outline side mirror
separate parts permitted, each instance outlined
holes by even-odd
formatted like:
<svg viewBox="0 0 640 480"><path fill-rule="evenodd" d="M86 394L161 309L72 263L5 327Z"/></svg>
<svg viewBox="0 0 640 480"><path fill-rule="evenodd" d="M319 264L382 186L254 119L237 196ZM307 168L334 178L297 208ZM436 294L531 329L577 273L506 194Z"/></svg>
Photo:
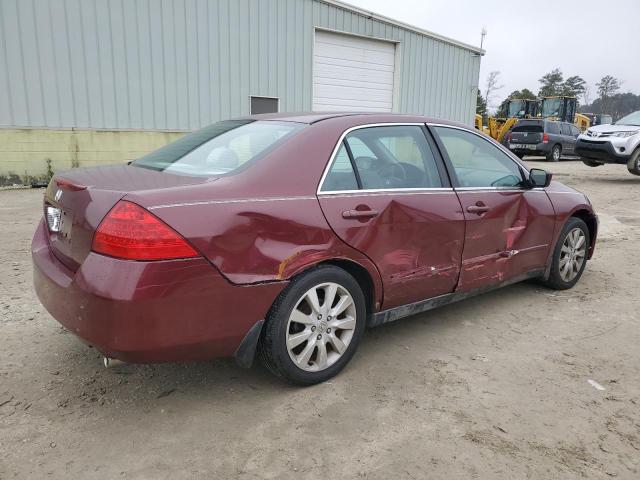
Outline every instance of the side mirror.
<svg viewBox="0 0 640 480"><path fill-rule="evenodd" d="M552 179L552 173L549 173L542 169L532 168L529 173L529 182L532 188L539 187L548 187Z"/></svg>

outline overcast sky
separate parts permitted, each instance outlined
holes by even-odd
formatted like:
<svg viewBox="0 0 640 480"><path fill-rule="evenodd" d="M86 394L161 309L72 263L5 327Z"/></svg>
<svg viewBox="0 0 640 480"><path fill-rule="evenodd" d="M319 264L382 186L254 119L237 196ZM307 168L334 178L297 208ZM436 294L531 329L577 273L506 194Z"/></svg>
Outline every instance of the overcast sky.
<svg viewBox="0 0 640 480"><path fill-rule="evenodd" d="M586 80L592 91L592 97L596 96L595 82L608 73L623 81L622 90L640 94L640 0L598 0L516 1L510 2L485 0L345 0L354 5L469 44L479 46L481 29L484 25L488 31L483 47L487 51L481 62L480 87L484 95L487 74L494 70L500 70L502 87L492 103L497 104L515 89L528 88L537 94L539 87L539 77L557 67L561 69L565 77L578 74Z"/></svg>

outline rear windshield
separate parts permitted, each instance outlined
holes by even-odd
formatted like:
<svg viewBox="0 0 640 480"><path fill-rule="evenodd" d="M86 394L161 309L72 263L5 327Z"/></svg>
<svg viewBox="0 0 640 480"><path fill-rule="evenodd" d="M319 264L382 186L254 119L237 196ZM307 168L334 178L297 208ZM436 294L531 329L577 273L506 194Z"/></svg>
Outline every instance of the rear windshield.
<svg viewBox="0 0 640 480"><path fill-rule="evenodd" d="M290 122L270 121L232 120L219 122L187 135L133 162L135 166L184 175L208 177L230 174L246 166L251 162L263 156L295 132L303 128L304 124Z"/></svg>
<svg viewBox="0 0 640 480"><path fill-rule="evenodd" d="M541 133L543 132L543 128L541 124L537 123L533 124L521 124L517 125L513 128L512 132L522 132L537 133Z"/></svg>

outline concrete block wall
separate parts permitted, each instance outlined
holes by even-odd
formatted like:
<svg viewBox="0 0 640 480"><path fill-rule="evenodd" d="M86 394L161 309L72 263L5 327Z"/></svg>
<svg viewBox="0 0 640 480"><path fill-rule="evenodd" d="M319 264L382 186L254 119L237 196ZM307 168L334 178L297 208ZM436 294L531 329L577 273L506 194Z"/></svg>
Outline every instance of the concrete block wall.
<svg viewBox="0 0 640 480"><path fill-rule="evenodd" d="M16 184L28 184L35 179L43 179L47 176L49 168L54 172L79 167L123 163L135 159L168 143L182 136L185 132L88 130L68 129L0 129L0 186Z"/></svg>

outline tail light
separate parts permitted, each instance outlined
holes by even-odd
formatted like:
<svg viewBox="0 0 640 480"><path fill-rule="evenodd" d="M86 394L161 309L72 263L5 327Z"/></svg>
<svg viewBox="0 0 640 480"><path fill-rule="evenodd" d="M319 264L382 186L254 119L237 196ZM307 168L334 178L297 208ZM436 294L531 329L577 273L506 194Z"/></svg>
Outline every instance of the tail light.
<svg viewBox="0 0 640 480"><path fill-rule="evenodd" d="M547 133L543 133L543 138L542 136L543 143L548 143L549 139L549 135Z"/></svg>
<svg viewBox="0 0 640 480"><path fill-rule="evenodd" d="M110 211L100 224L93 239L92 250L98 253L118 258L133 260L160 260L195 257L199 255L192 246L178 233L154 215L137 204L126 201L120 201Z"/></svg>

